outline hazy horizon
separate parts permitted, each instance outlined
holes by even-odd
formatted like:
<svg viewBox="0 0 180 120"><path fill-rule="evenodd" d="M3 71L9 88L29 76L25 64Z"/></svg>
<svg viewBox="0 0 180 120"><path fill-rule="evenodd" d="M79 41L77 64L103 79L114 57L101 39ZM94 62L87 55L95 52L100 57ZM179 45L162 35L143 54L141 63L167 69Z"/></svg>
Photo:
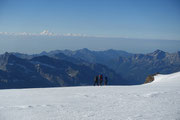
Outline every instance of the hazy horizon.
<svg viewBox="0 0 180 120"><path fill-rule="evenodd" d="M40 53L44 51L48 52L54 50L63 50L67 49L72 50L76 50L80 49L85 48L96 51L108 50L109 49L122 50L131 53L149 53L154 51L158 49L162 50L166 52L171 52L169 53L180 51L180 40L159 40L141 39L123 38L103 37L98 37L78 36L57 36L37 35L0 35L0 54L2 54L6 52L18 52L28 54L35 54Z"/></svg>
<svg viewBox="0 0 180 120"><path fill-rule="evenodd" d="M169 52L173 52L180 51L180 0L152 0L148 1L142 0L105 0L101 1L93 0L88 1L82 0L52 0L54 1L46 0L20 0L16 1L8 0L0 0L0 53L9 52L18 52L32 54L39 53L43 51L49 51L58 49L62 50L66 49L75 50L83 48L87 48L91 50L103 50L112 49L123 50L132 53L147 53L159 49Z"/></svg>

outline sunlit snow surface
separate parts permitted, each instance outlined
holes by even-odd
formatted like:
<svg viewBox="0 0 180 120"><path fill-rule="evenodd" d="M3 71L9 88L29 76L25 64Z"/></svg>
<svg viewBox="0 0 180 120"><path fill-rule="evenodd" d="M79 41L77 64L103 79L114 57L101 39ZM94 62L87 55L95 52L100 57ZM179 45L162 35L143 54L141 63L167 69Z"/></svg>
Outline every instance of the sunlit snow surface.
<svg viewBox="0 0 180 120"><path fill-rule="evenodd" d="M157 75L154 82L145 85L131 86L106 86L100 87L96 86L82 87L71 87L51 88L29 89L22 89L0 90L0 120L180 120L180 72L168 75Z"/></svg>

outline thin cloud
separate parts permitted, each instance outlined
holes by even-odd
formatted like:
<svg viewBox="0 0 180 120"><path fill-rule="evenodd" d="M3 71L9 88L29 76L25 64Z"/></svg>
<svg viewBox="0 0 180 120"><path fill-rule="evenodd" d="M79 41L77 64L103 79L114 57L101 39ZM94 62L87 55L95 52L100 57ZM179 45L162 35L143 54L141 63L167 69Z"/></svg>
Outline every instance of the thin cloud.
<svg viewBox="0 0 180 120"><path fill-rule="evenodd" d="M72 37L70 36L75 37L85 37L88 35L77 33L73 33L59 34L50 32L47 30L43 30L42 32L38 33L32 33L22 32L16 33L12 32L14 33L10 32L12 33L8 32L0 32L0 35L10 35L13 36L11 35L16 36L61 36L59 37L63 36L67 36Z"/></svg>
<svg viewBox="0 0 180 120"><path fill-rule="evenodd" d="M127 37L129 36L117 37L113 37L102 35L89 35L77 33L70 33L62 34L50 32L47 30L43 30L43 31L39 33L35 33L21 32L17 33L13 32L14 33L10 32L0 32L0 35L15 36L45 36L54 37L52 36L57 37L86 37L101 38L117 38L130 39L134 39L132 38Z"/></svg>
<svg viewBox="0 0 180 120"><path fill-rule="evenodd" d="M42 35L46 35L50 36L55 35L47 30L44 30L44 31L39 34Z"/></svg>

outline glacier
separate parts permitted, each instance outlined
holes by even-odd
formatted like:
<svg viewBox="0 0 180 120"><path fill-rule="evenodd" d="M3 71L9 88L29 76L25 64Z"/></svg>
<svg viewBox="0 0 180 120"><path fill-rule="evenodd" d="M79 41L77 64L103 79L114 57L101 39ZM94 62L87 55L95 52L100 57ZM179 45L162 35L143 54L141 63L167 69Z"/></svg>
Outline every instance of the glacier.
<svg viewBox="0 0 180 120"><path fill-rule="evenodd" d="M171 74L165 75L160 74L155 76L155 80L152 82L147 84L132 86L93 86L71 87L42 88L26 89L8 89L0 90L0 120L180 120L180 72Z"/></svg>

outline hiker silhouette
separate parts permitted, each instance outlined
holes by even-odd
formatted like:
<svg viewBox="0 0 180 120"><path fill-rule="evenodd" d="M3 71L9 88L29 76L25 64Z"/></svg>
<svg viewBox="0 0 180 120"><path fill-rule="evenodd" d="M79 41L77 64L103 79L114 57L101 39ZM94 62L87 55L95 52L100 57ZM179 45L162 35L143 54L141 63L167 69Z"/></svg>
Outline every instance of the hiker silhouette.
<svg viewBox="0 0 180 120"><path fill-rule="evenodd" d="M99 86L98 76L95 76L94 81L94 86L97 85Z"/></svg>
<svg viewBox="0 0 180 120"><path fill-rule="evenodd" d="M99 76L100 85L102 85L103 81L103 75L102 74L100 75Z"/></svg>

